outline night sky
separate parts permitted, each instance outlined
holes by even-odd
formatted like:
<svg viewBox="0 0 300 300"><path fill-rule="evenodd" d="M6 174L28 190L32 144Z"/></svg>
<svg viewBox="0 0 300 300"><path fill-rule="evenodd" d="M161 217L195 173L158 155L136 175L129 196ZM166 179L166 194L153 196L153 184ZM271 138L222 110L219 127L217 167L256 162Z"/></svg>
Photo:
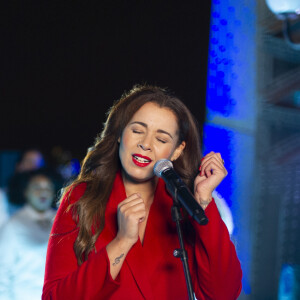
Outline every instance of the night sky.
<svg viewBox="0 0 300 300"><path fill-rule="evenodd" d="M201 124L204 119L209 31L210 1L201 1L196 1L58 1L8 1L0 3L1 23L1 116L0 121L1 135L0 150L20 150L33 146L38 146L45 152L49 152L53 146L59 145L68 150L81 159L101 128L105 118L105 113L115 100L137 83L148 83L170 88L181 98L192 111Z"/></svg>

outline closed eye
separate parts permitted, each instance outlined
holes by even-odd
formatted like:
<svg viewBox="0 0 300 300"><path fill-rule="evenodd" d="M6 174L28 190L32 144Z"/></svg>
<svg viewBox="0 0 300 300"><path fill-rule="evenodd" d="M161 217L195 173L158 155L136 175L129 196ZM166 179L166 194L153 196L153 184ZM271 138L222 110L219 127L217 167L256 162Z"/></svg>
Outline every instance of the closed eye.
<svg viewBox="0 0 300 300"><path fill-rule="evenodd" d="M158 141L164 144L168 141L162 140L164 139L157 138Z"/></svg>
<svg viewBox="0 0 300 300"><path fill-rule="evenodd" d="M138 134L142 134L143 132L142 131L133 129L132 132Z"/></svg>

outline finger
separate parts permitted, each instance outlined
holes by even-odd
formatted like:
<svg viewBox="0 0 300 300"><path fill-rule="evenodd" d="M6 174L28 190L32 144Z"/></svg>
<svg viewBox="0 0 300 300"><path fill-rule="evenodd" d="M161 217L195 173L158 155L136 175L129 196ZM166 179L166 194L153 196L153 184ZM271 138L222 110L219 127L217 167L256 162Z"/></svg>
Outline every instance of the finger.
<svg viewBox="0 0 300 300"><path fill-rule="evenodd" d="M135 193L131 195L121 202L119 203L118 207L120 207L129 203L135 200L141 199L143 201L140 195L141 194Z"/></svg>
<svg viewBox="0 0 300 300"><path fill-rule="evenodd" d="M210 159L203 164L202 169L204 169L208 167L213 164L215 166L219 168L220 169L224 169L224 164L223 166L222 160L221 162L218 158L214 157L211 157Z"/></svg>
<svg viewBox="0 0 300 300"><path fill-rule="evenodd" d="M214 171L216 171L218 169L218 165L216 164L214 163L216 162L211 162L203 169L203 173L207 176L205 177L209 177L213 175Z"/></svg>
<svg viewBox="0 0 300 300"><path fill-rule="evenodd" d="M204 156L201 160L201 161L205 161L209 158L215 154L216 153L212 151L210 152Z"/></svg>
<svg viewBox="0 0 300 300"><path fill-rule="evenodd" d="M129 202L134 199L141 198L141 196L137 193L135 193L129 196L121 202L118 204L124 204Z"/></svg>
<svg viewBox="0 0 300 300"><path fill-rule="evenodd" d="M131 202L124 205L119 208L119 210L122 214L126 216L132 213L134 213L139 210L145 210L145 205L143 201L137 200L135 200Z"/></svg>
<svg viewBox="0 0 300 300"><path fill-rule="evenodd" d="M219 170L224 172L225 170L224 165L219 160L214 157L213 157L209 159L209 160L202 164L201 169L200 175L203 176L205 174L209 176L211 175L211 171L215 170Z"/></svg>
<svg viewBox="0 0 300 300"><path fill-rule="evenodd" d="M213 162L212 164L206 167L203 171L201 175L202 177L206 176L207 178L213 175L221 174L224 178L227 174L227 170L224 168L218 168Z"/></svg>
<svg viewBox="0 0 300 300"><path fill-rule="evenodd" d="M138 223L142 223L146 218L146 211L144 210L145 211L136 212L136 216L138 220Z"/></svg>
<svg viewBox="0 0 300 300"><path fill-rule="evenodd" d="M212 151L211 152L204 156L201 160L201 164L202 164L208 161L209 160L214 157L219 160L222 164L224 164L224 160L223 160L221 155L220 153L216 153Z"/></svg>
<svg viewBox="0 0 300 300"><path fill-rule="evenodd" d="M224 161L220 153L216 153L216 156L218 160L223 164L221 165L224 165Z"/></svg>
<svg viewBox="0 0 300 300"><path fill-rule="evenodd" d="M203 163L204 163L212 159L215 159L218 160L221 164L223 161L222 157L220 153L211 152L203 161Z"/></svg>
<svg viewBox="0 0 300 300"><path fill-rule="evenodd" d="M139 209L137 208L133 209L129 210L131 211L126 211L124 215L127 220L131 223L137 224L141 222L145 219L146 215L146 210L142 208Z"/></svg>
<svg viewBox="0 0 300 300"><path fill-rule="evenodd" d="M133 203L129 203L125 206L120 209L123 209L123 211L128 211L129 213L131 212L135 212L139 210L145 210L145 206L144 202L140 202L136 201Z"/></svg>
<svg viewBox="0 0 300 300"><path fill-rule="evenodd" d="M204 156L201 160L201 163L199 167L199 171L201 171L203 167L203 165L216 153L212 151L210 152Z"/></svg>

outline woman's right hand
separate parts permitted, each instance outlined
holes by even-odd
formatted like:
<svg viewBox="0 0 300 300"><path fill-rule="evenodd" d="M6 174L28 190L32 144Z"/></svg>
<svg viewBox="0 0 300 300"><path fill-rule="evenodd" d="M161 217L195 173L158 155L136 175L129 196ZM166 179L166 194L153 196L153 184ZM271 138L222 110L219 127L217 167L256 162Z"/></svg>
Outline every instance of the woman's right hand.
<svg viewBox="0 0 300 300"><path fill-rule="evenodd" d="M117 217L118 215L118 228L117 239L121 240L132 245L136 243L139 237L139 224L145 220L146 215L146 211L144 201L138 193L136 193L131 195L123 201L119 203L118 208Z"/></svg>
<svg viewBox="0 0 300 300"><path fill-rule="evenodd" d="M118 226L118 232L116 238L111 241L106 247L107 252L110 263L110 273L113 279L117 277L121 269L123 263L128 253L131 248L137 241L139 237L139 224L145 220L146 214L145 205L143 200L139 194L136 193L131 195L123 201L119 203L117 212Z"/></svg>

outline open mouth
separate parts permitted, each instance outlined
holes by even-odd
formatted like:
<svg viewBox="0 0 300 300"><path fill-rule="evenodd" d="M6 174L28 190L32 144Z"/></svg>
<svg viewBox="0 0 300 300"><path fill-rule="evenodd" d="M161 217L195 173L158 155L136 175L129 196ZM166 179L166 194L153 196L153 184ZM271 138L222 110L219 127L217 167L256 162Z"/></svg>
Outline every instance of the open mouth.
<svg viewBox="0 0 300 300"><path fill-rule="evenodd" d="M152 161L149 157L147 157L137 154L133 154L132 157L133 162L137 165L140 166L144 167L145 166L149 165Z"/></svg>
<svg viewBox="0 0 300 300"><path fill-rule="evenodd" d="M139 162L142 163L149 163L153 160L150 159L147 159L143 157L135 155L132 156Z"/></svg>

